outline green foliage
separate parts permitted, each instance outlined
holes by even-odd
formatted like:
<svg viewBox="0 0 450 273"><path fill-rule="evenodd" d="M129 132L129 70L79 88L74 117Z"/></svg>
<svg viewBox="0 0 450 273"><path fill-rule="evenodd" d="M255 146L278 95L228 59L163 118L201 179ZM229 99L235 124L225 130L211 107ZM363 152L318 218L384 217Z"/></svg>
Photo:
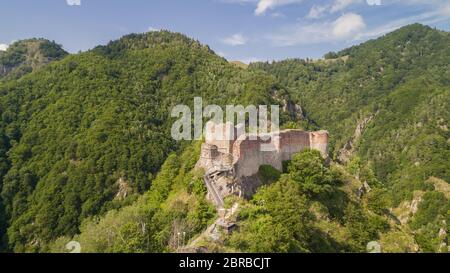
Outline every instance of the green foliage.
<svg viewBox="0 0 450 273"><path fill-rule="evenodd" d="M445 216L450 209L450 202L445 196L442 192L430 191L432 192L427 192L423 195L422 200L419 205L418 210L413 219L410 225L413 229L417 229L430 223L436 223L438 219L442 220L445 219Z"/></svg>
<svg viewBox="0 0 450 273"><path fill-rule="evenodd" d="M261 165L259 169L258 175L264 185L270 184L277 181L280 177L281 175L280 171L269 165Z"/></svg>
<svg viewBox="0 0 450 273"><path fill-rule="evenodd" d="M189 194L185 180L198 179L193 172L188 161L181 161L182 158L199 155L194 147L187 147L185 151L179 156L171 154L162 166L160 171L154 180L151 189L131 205L115 210L111 210L105 215L101 217L95 217L85 220L82 225L80 234L74 236L73 240L80 242L83 252L129 253L160 252L174 251L182 243L177 234L185 232L185 242L206 227L215 216L214 208L205 199L205 194ZM50 244L50 252L60 252L60 240L68 240L64 237Z"/></svg>
<svg viewBox="0 0 450 273"><path fill-rule="evenodd" d="M450 97L449 93L450 79L450 37L449 33L415 24L400 29L382 37L342 51L335 54L328 54L327 58L349 56L347 61L321 62L312 62L296 59L270 63L256 63L250 65L250 69L262 69L276 76L279 81L290 89L295 99L300 102L309 119L330 132L333 157L338 158L341 149L348 146L349 140L353 139L358 124L363 124L364 119L373 118L361 131L361 135L352 142L353 151L361 160L362 166L369 166L374 175L367 173L368 184L375 178L386 185L393 186L394 199L401 200L410 197L413 190L422 188L422 184L429 176L435 176L450 182L450 149L448 124ZM406 184L414 184L414 187L406 187Z"/></svg>
<svg viewBox="0 0 450 273"><path fill-rule="evenodd" d="M368 242L378 239L379 233L388 229L388 225L387 221L380 217L376 216L369 216L359 207L353 204L349 204L345 212L344 221L345 221L345 225L348 229L351 236L351 244L356 245L359 252L364 251Z"/></svg>
<svg viewBox="0 0 450 273"><path fill-rule="evenodd" d="M367 182L370 186L378 187L376 186L382 186L378 179L376 178L375 174L370 166L366 163L362 161L360 157L356 156L355 157L351 159L347 166L346 166L349 172L362 181L363 181Z"/></svg>
<svg viewBox="0 0 450 273"><path fill-rule="evenodd" d="M273 75L292 92L294 101L300 102L303 110L309 120L330 132L330 150L334 159L340 159L345 152L349 152L351 161L347 165L347 169L358 179L369 184L374 190L367 198L368 209L379 215L385 214L387 208L397 206L404 201L412 199L414 191L434 191L433 186L425 182L429 177L437 177L445 181L450 182L450 134L448 121L450 116L450 33L418 24L414 24L402 28L377 39L335 53L331 52L325 56L326 61L316 61L292 59L278 62L250 64L249 70L263 70ZM436 216L442 212L438 205L446 209L445 201L436 197L434 201L424 200L429 209L422 208L411 224L420 234L420 246L428 251L436 251L433 237L439 229L428 227L426 221L434 221ZM373 237L374 233L362 234L358 236L365 239Z"/></svg>
<svg viewBox="0 0 450 273"><path fill-rule="evenodd" d="M383 188L375 188L371 190L367 197L368 202L368 208L373 212L379 215L382 215L388 213L389 208L393 207L393 204L391 196L387 190Z"/></svg>
<svg viewBox="0 0 450 273"><path fill-rule="evenodd" d="M414 237L422 252L429 253L435 253L439 251L440 249L440 245L443 241L438 235L440 228L440 226L434 223L428 223L419 230L416 232ZM444 251L446 252L449 250L445 249Z"/></svg>
<svg viewBox="0 0 450 273"><path fill-rule="evenodd" d="M324 55L325 60L326 59L335 59L339 57L339 55L335 52L330 52Z"/></svg>
<svg viewBox="0 0 450 273"><path fill-rule="evenodd" d="M289 172L284 174L274 183L264 186L254 195L249 204L243 206L239 215L239 232L235 232L226 243L229 247L242 251L252 252L342 252L363 251L368 239L377 238L378 232L384 231L387 227L383 219L375 217L369 217L358 204L351 204L346 193L339 189L341 174L335 170L331 170L326 165L319 152L306 150L295 155L289 165ZM353 237L349 242L348 237Z"/></svg>
<svg viewBox="0 0 450 273"><path fill-rule="evenodd" d="M414 237L404 232L400 231L392 231L382 236L380 242L382 249L382 253L412 253L417 252L417 248L414 239Z"/></svg>
<svg viewBox="0 0 450 273"><path fill-rule="evenodd" d="M324 160L320 153L316 150L305 150L295 155L294 155L289 165L288 170L290 179L300 184L302 191L311 196L316 196L330 191L333 180L330 170L324 164Z"/></svg>
<svg viewBox="0 0 450 273"><path fill-rule="evenodd" d="M190 239L207 227L215 217L214 209L204 198L206 192L201 173L192 170L199 155L200 143L175 143L170 136L170 109L177 104L192 105L194 96L202 96L204 104L282 104L292 101L301 102L303 121L294 120L291 113L281 113L282 128L328 129L331 136L330 150L334 159L340 158L342 148L353 153L346 168L356 179L369 184L373 190L359 201L353 198L343 171L327 166L318 152L307 149L283 164L284 175L268 166L261 166L260 176L265 185L241 211L239 220L240 230L225 243L238 250L252 252L363 252L368 241L380 238L389 251L414 250L411 235L388 229L388 209L412 198L414 190L427 191L410 223L421 251L437 252L441 241L438 235L448 217L448 199L425 181L431 176L450 181L450 133L448 129L450 72L450 34L416 24L400 29L381 38L335 53L326 54L326 61L296 60L251 64L247 70L237 68L213 53L210 48L182 35L166 31L143 34L133 34L86 52L69 56L58 44L40 39L15 42L6 52L0 52L0 235L5 249L20 252L50 251L66 252L65 243L73 239L81 242L83 252L167 252L176 250L182 240ZM128 197L123 199L117 194L125 190ZM395 239L397 235L409 242L404 244Z"/></svg>
<svg viewBox="0 0 450 273"><path fill-rule="evenodd" d="M248 252L308 252L306 241L308 234L308 227L311 215L308 211L307 199L301 192L300 185L290 180L283 179L269 186L263 186L253 198L252 205L241 212L241 217L246 220L240 227L240 232L234 234L231 238L229 243L232 247Z"/></svg>
<svg viewBox="0 0 450 273"><path fill-rule="evenodd" d="M66 56L68 53L62 49L61 45L56 44L54 41L50 41L43 39L29 39L15 42L4 52L0 51L0 80L4 78L8 80L17 79L44 66L50 62L55 60L59 60Z"/></svg>
<svg viewBox="0 0 450 273"><path fill-rule="evenodd" d="M196 179L192 181L191 180L189 191L197 195L206 195L207 193L207 189L205 184L201 176L197 176L200 177Z"/></svg>
<svg viewBox="0 0 450 273"><path fill-rule="evenodd" d="M166 200L172 178L168 172L166 179L153 179L170 152L182 152L187 145L175 142L171 137L170 130L175 119L170 116L172 107L181 103L192 107L194 96L201 96L205 105L248 104L272 105L289 99L289 94L279 86L274 78L261 71L248 71L237 68L216 55L207 47L180 34L163 31L144 34L134 34L84 53L68 56L18 80L0 82L0 157L2 161L0 166L3 176L1 197L4 205L8 226L9 249L17 251L39 251L45 248L47 243L61 236L75 236L84 220L131 203L116 197L121 187L120 181L124 182L129 198L135 198L153 187L157 188L153 197L157 200ZM55 44L36 42L35 46L50 58L58 57L62 53ZM198 158L186 156L181 160L191 169ZM197 194L203 191L196 181L195 190ZM168 164L178 165L169 158ZM10 50L15 51L16 44ZM185 183L191 183L187 177Z"/></svg>
<svg viewBox="0 0 450 273"><path fill-rule="evenodd" d="M54 41L48 41L41 43L39 48L44 56L53 59L59 59L67 55L67 52L62 49L62 46L58 44Z"/></svg>

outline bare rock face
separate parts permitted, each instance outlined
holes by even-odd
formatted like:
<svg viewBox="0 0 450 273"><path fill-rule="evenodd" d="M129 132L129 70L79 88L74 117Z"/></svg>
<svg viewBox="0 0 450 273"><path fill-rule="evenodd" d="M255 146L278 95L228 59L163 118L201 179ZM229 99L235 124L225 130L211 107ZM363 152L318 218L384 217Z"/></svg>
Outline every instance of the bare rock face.
<svg viewBox="0 0 450 273"><path fill-rule="evenodd" d="M307 119L307 117L301 106L297 104L290 100L284 100L284 102L283 111L288 113L294 118L301 120Z"/></svg>
<svg viewBox="0 0 450 273"><path fill-rule="evenodd" d="M410 201L403 201L399 206L399 207L393 209L392 211L393 213L400 222L402 225L406 225L408 223L412 216L413 216L417 213L419 206L423 199L422 197L423 197L424 192L422 191L415 191L414 194L414 198Z"/></svg>
<svg viewBox="0 0 450 273"><path fill-rule="evenodd" d="M238 130L230 124L216 124L211 126L207 129L206 140L202 147L200 160L197 162L196 167L205 169L207 176L207 185L213 192L209 192L209 196L219 195L223 198L232 194L248 197L252 195L260 185L255 177L261 165L269 165L281 171L282 171L282 162L291 160L293 155L305 149L315 149L321 152L324 158L328 158L328 140L329 136L327 131L307 132L300 130L286 130L259 136L246 134L237 137Z"/></svg>
<svg viewBox="0 0 450 273"><path fill-rule="evenodd" d="M354 153L355 149L355 143L359 140L368 124L374 119L377 113L375 114L370 116L360 121L357 125L353 136L352 137L344 146L339 152L338 159L340 162L344 163L348 162Z"/></svg>
<svg viewBox="0 0 450 273"><path fill-rule="evenodd" d="M120 177L117 182L119 189L115 197L115 199L122 200L126 198L132 190L130 186L126 180L122 177Z"/></svg>
<svg viewBox="0 0 450 273"><path fill-rule="evenodd" d="M24 75L37 70L43 67L52 61L59 60L65 57L68 53L63 50L61 46L53 42L43 39L29 39L27 40L23 40L17 41L10 45L6 51L0 51L0 78L17 79Z"/></svg>
<svg viewBox="0 0 450 273"><path fill-rule="evenodd" d="M211 183L214 183L214 187L216 188L217 192L222 198L239 192L240 189L235 185L233 177L228 175L223 175L218 177Z"/></svg>

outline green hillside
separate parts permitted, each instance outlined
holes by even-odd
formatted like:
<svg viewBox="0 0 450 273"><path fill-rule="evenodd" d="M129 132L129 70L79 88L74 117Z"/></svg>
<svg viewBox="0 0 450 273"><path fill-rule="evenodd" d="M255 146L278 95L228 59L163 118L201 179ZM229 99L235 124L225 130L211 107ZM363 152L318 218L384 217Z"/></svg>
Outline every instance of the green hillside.
<svg viewBox="0 0 450 273"><path fill-rule="evenodd" d="M218 56L208 47L181 34L164 31L129 35L83 53L67 55L58 45L34 39L16 43L0 56L0 157L0 235L3 239L0 250L19 252L66 252L66 243L74 239L81 243L83 252L173 252L184 249L212 252L367 252L367 242L378 241L384 252L447 252L450 203L449 199L450 163L450 34L415 23L379 38L341 51L327 54L323 60L315 61L294 59L270 63L254 63L243 69ZM169 133L174 120L169 111L177 104L192 106L195 96L202 96L204 105L251 104L280 104L285 110L281 122L284 128L327 129L330 133L332 162L325 161L318 152L307 150L295 156L282 173L268 166L261 167L258 177L264 184L250 200L230 198L225 201L227 207L239 203L239 210L234 219L239 228L232 235L209 241L205 233L218 217L214 207L207 200L202 171L193 169L200 152L200 142L175 142Z"/></svg>
<svg viewBox="0 0 450 273"><path fill-rule="evenodd" d="M382 37L336 53L327 54L324 62L309 62L302 60L289 60L278 62L252 64L251 69L262 69L276 76L279 81L289 89L311 119L321 127L330 131L332 139L332 151L334 159L350 166L358 166L354 172L359 178L373 184L380 182L386 186L391 194L395 206L406 200L412 200L416 191L433 191L433 184L426 181L432 176L450 182L450 134L449 130L450 108L450 33L415 24L397 30ZM430 233L437 237L438 227L446 217L446 209L439 216L431 217L428 226ZM444 208L449 201L443 201Z"/></svg>
<svg viewBox="0 0 450 273"><path fill-rule="evenodd" d="M344 162L356 155L372 166L376 173L377 178L384 182L398 182L407 181L411 187L415 187L413 181L434 176L450 181L449 164L450 157L448 121L450 116L449 104L450 96L450 34L420 25L411 25L380 38L342 51L333 55L349 57L347 61L309 63L302 60L288 60L271 64L265 63L253 64L252 69L261 68L273 74L291 90L310 117L321 127L330 131L333 143L333 154L335 159Z"/></svg>
<svg viewBox="0 0 450 273"><path fill-rule="evenodd" d="M11 45L10 45L6 51L0 51L0 79L16 79L28 73L35 71L49 63L56 60L60 60L68 54L61 46L53 42L43 39L29 39L15 42Z"/></svg>
<svg viewBox="0 0 450 273"><path fill-rule="evenodd" d="M8 227L6 237L9 249L16 251L41 251L48 242L62 235L71 236L79 232L79 227L83 219L103 213L133 200L151 187L153 179L170 152L182 150L182 143L175 143L170 136L170 129L174 119L170 118L170 109L177 104L192 105L194 96L201 96L205 104L271 104L288 99L288 94L278 85L273 77L259 71L246 71L235 67L216 55L206 46L179 34L164 31L145 34L133 34L87 52L68 56L16 81L7 81L0 83L1 142L2 199Z"/></svg>

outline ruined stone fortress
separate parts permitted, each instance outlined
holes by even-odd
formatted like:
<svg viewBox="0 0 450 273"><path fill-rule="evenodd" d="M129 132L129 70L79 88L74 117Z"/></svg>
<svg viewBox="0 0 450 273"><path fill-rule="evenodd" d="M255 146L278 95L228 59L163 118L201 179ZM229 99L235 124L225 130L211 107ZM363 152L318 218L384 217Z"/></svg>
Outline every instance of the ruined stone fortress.
<svg viewBox="0 0 450 273"><path fill-rule="evenodd" d="M286 130L274 133L254 135L250 134L245 134L238 135L239 130L230 123L220 124L211 123L207 126L205 142L202 146L200 159L197 163L196 167L205 169L205 183L208 189L208 198L212 201L219 207L223 206L223 198L233 194L245 197L250 197L261 184L257 175L261 165L269 165L281 171L284 161L291 160L293 155L305 149L315 149L321 152L322 156L328 157L328 141L329 135L327 131L307 132L300 130Z"/></svg>

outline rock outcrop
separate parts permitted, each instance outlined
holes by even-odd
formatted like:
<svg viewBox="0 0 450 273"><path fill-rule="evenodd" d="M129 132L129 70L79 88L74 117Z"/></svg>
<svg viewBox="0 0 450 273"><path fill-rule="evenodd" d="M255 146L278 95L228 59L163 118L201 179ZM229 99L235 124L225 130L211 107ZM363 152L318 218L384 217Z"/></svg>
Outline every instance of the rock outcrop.
<svg viewBox="0 0 450 273"><path fill-rule="evenodd" d="M344 146L339 152L338 157L339 162L343 163L347 163L351 158L355 152L355 146L358 141L362 135L364 131L368 125L375 117L378 113L378 112L358 122L353 136L347 142Z"/></svg>

